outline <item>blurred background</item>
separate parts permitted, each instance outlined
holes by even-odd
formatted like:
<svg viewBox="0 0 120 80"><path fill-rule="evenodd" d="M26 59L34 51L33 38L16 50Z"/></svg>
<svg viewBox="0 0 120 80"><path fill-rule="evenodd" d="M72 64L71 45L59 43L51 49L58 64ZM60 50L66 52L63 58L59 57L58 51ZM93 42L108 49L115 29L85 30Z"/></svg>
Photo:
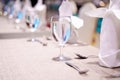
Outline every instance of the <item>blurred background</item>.
<svg viewBox="0 0 120 80"><path fill-rule="evenodd" d="M77 16L78 18L83 19L84 23L84 25L82 26L85 26L81 28L76 30L77 34L77 35L79 39L80 40L87 43L91 45L99 48L99 42L100 44L99 40L101 27L102 18L96 18L90 17L84 14L87 12L87 11L95 9L101 7L107 7L108 3L109 5L109 0L68 0L71 4L71 8L73 16ZM49 21L50 17L58 14L58 10L63 0L42 0L41 4L46 6L42 8L46 10L42 10L44 11L43 14L39 14L45 17L43 17L43 22L45 22L44 24L45 26L50 28L50 23ZM8 6L8 3L11 1L16 2L14 1L18 1L16 0L0 0L0 15L2 16L6 16L5 9L6 9L6 5ZM32 1L32 3L31 3L33 7L36 5L39 0L21 0L19 1L24 1L24 3L28 1L28 2ZM16 4L11 2L11 4L9 4L9 6L12 4ZM16 22L19 22L17 19ZM10 18L11 18L10 14L9 17ZM25 7L24 5L23 7Z"/></svg>

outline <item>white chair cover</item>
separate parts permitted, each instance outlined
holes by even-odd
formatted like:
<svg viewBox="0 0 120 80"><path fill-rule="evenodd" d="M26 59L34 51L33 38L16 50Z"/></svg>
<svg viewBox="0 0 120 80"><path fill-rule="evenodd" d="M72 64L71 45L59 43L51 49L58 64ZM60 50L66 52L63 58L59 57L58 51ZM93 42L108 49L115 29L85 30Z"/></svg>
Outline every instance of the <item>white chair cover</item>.
<svg viewBox="0 0 120 80"><path fill-rule="evenodd" d="M100 62L99 60L100 65L107 67L113 68L114 67L119 67L120 65L120 7L119 3L120 5L120 0L110 0L110 4L107 10L107 8L100 8L95 11L95 9L92 13L92 10L89 14L89 16L98 17L103 17L102 27L100 37L100 47L99 58ZM93 13L95 14L90 14Z"/></svg>
<svg viewBox="0 0 120 80"><path fill-rule="evenodd" d="M97 18L90 17L86 15L86 11L87 12L90 10L95 10L96 8L96 7L92 2L91 4L90 2L85 4L80 8L79 12L79 16L82 20L83 18L84 23L83 27L79 29L78 30L79 40L85 42L89 44L91 44L93 37L94 32L96 27L97 19Z"/></svg>

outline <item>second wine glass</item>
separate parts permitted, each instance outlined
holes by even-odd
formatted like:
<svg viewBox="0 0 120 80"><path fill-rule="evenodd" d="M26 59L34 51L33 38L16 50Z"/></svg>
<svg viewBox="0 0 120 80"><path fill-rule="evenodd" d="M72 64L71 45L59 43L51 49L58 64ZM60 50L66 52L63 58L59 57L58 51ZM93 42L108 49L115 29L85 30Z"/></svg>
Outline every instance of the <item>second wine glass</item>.
<svg viewBox="0 0 120 80"><path fill-rule="evenodd" d="M40 20L38 16L36 14L35 16L31 15L26 15L26 19L25 17L26 21L26 24L28 28L28 29L31 33L31 37L33 37L27 41L31 41L34 42L38 40L38 39L35 38L33 33L36 31L39 26L40 22Z"/></svg>

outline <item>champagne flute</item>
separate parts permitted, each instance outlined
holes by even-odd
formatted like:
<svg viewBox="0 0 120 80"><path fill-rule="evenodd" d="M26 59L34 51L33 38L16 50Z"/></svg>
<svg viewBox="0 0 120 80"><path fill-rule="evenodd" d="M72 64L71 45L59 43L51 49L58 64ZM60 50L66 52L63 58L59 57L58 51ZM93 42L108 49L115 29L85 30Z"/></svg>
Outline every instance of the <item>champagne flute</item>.
<svg viewBox="0 0 120 80"><path fill-rule="evenodd" d="M67 57L65 57L62 53L62 49L67 41L68 41L71 33L71 17L69 16L54 16L52 17L51 18L51 24L52 30L52 34L55 40L59 43L60 49L60 55L58 57L54 57L53 60L58 61L64 61L71 60L71 58Z"/></svg>

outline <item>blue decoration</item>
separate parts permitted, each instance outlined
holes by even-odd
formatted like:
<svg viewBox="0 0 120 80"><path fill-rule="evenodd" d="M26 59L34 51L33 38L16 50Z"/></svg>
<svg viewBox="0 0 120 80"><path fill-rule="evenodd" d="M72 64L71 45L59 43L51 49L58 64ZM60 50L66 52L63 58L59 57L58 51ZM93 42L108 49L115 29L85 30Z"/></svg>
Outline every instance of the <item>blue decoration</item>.
<svg viewBox="0 0 120 80"><path fill-rule="evenodd" d="M70 35L70 30L69 28L66 32L66 34L64 36L64 40L65 42L69 39Z"/></svg>
<svg viewBox="0 0 120 80"><path fill-rule="evenodd" d="M34 22L33 26L34 25L33 27L36 28L39 26L40 20L39 19L35 19Z"/></svg>

